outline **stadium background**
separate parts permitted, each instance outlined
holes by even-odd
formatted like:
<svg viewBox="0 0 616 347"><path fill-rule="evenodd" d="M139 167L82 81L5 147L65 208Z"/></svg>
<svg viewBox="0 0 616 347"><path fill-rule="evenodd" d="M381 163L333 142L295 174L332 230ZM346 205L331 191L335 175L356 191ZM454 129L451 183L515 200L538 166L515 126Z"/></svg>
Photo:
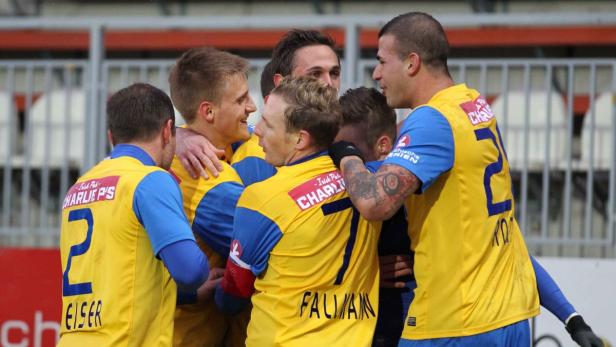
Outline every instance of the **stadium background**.
<svg viewBox="0 0 616 347"><path fill-rule="evenodd" d="M361 85L374 86L371 75L375 60L378 28L396 14L416 10L430 12L443 22L452 46L451 72L456 82L466 82L486 95L498 117L513 172L518 218L531 253L538 257L598 334L616 343L616 298L616 243L615 239L616 193L616 98L616 1L553 0L535 1L509 0L441 1L186 1L136 1L0 0L0 278L0 346L54 346L60 313L59 212L64 194L75 178L105 156L109 149L105 137L105 99L114 91L140 80L168 90L167 71L184 49L207 44L250 58L252 68L249 78L253 99L261 106L258 84L261 67L266 63L274 44L290 27L316 28L329 32L339 44L343 71L343 89ZM573 346L560 322L545 312L534 322L536 346ZM408 110L399 110L400 119Z"/></svg>

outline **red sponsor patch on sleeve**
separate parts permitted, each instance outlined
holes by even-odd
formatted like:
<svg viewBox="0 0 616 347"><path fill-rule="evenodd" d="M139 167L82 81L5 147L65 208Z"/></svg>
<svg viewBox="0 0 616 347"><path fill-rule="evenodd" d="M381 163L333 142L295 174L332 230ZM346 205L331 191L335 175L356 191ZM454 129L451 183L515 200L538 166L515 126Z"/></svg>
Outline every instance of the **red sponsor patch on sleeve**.
<svg viewBox="0 0 616 347"><path fill-rule="evenodd" d="M254 293L254 284L256 277L252 272L249 265L240 260L240 258L242 251L239 241L233 239L231 246L230 256L227 260L224 277L221 283L221 286L224 292L240 298L248 298Z"/></svg>
<svg viewBox="0 0 616 347"><path fill-rule="evenodd" d="M288 194L296 203L299 208L303 211L319 204L330 197L338 193L345 191L345 184L342 175L336 170L330 172L324 173L292 189Z"/></svg>
<svg viewBox="0 0 616 347"><path fill-rule="evenodd" d="M115 196L117 184L119 180L120 176L107 176L109 177L99 178L77 183L70 188L63 202L63 209L75 206L101 201L113 200Z"/></svg>
<svg viewBox="0 0 616 347"><path fill-rule="evenodd" d="M488 103L483 97L480 96L475 99L476 100L470 101L460 104L460 106L464 111L467 115L470 122L474 125L487 122L494 118L494 115Z"/></svg>

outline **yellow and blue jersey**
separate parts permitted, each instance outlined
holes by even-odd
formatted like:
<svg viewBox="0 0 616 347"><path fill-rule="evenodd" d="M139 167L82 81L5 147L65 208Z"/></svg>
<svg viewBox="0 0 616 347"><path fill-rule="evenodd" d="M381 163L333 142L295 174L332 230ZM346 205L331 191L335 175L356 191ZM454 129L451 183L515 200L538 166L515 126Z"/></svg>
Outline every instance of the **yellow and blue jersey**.
<svg viewBox="0 0 616 347"><path fill-rule="evenodd" d="M60 346L171 346L173 334L173 314L176 302L176 285L163 263L157 256L162 249L176 242L194 239L182 208L180 189L169 173L157 167L151 157L139 147L128 145L119 145L114 148L110 158L102 161L84 175L70 188L63 202L60 247L63 273L62 286L63 290Z"/></svg>
<svg viewBox="0 0 616 347"><path fill-rule="evenodd" d="M252 298L253 309L248 329L247 346L331 346L335 345L370 346L375 325L378 308L378 272L377 243L381 223L365 221L353 207L345 189L342 177L327 154L322 152L305 158L288 166L281 167L276 175L269 179L247 187L239 200L234 223L234 237L224 279L216 295L217 302L224 307L225 294L237 298Z"/></svg>
<svg viewBox="0 0 616 347"><path fill-rule="evenodd" d="M207 256L211 268L225 266L233 231L233 223L236 204L244 188L241 179L232 167L225 162L220 162L224 167L217 178L212 176L208 179L198 178L192 178L176 156L172 163L171 171L176 176L183 194L183 206L198 243L200 247ZM250 314L250 306L237 316L226 315L217 308L212 300L201 303L191 303L177 306L175 315L174 346L243 346L246 336L246 328Z"/></svg>
<svg viewBox="0 0 616 347"><path fill-rule="evenodd" d="M395 147L383 164L398 165L409 170L422 182L417 193L407 198L405 205L408 215L408 230L415 257L414 269L417 286L414 299L410 307L402 336L411 340L473 335L493 330L538 315L539 305L535 276L524 240L515 219L509 166L496 120L484 98L464 85L456 85L439 92L426 104L415 109L405 121Z"/></svg>
<svg viewBox="0 0 616 347"><path fill-rule="evenodd" d="M250 139L240 144L234 151L231 162L231 165L236 171L241 178L244 186L248 186L254 183L262 181L273 176L276 172L276 168L265 161L265 154L258 142L259 138L252 132Z"/></svg>

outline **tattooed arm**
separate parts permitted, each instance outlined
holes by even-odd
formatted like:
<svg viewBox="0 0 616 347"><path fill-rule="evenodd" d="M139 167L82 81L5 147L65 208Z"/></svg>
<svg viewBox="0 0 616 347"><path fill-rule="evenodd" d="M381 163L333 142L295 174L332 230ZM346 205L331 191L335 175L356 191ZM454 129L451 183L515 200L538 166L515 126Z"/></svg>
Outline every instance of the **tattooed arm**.
<svg viewBox="0 0 616 347"><path fill-rule="evenodd" d="M453 133L448 121L438 110L425 106L414 110L405 123L393 151L388 155L383 164L375 174L371 174L365 167L357 153L347 144L341 142L330 147L330 155L335 164L340 168L353 204L359 211L363 217L369 220L384 220L390 218L402 205L405 199L419 190L423 192L430 187L433 182L453 167L455 155L455 147L453 139Z"/></svg>
<svg viewBox="0 0 616 347"><path fill-rule="evenodd" d="M350 196L353 203L363 217L369 220L384 220L389 218L400 208L407 197L412 194L420 187L421 183L419 179L412 173L408 170L400 166L388 164L382 165L378 171L374 174L370 173L363 164L362 160L355 156L349 156L343 158L340 163L341 171L345 181L347 191Z"/></svg>

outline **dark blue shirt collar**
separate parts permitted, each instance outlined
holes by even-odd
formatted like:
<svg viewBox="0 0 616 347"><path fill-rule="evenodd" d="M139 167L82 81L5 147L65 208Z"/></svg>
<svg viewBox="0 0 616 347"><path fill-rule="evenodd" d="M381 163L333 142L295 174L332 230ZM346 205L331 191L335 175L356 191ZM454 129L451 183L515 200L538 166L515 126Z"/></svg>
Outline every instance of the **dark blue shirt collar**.
<svg viewBox="0 0 616 347"><path fill-rule="evenodd" d="M322 150L324 151L314 153L305 157L299 159L286 165L287 166L291 166L299 164L313 159L320 156L327 155L329 155L328 154L327 150Z"/></svg>
<svg viewBox="0 0 616 347"><path fill-rule="evenodd" d="M113 159L125 156L129 156L138 160L143 164L147 166L156 166L155 162L146 151L139 147L135 145L127 144L119 144L114 146L113 150L109 156Z"/></svg>

